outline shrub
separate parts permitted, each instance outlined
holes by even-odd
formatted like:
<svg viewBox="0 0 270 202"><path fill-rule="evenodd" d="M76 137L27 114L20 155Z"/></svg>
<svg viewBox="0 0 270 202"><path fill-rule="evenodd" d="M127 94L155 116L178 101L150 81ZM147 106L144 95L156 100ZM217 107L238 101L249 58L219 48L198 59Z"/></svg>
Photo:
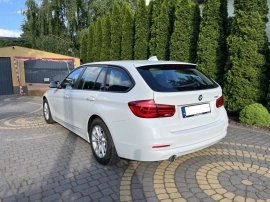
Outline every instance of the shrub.
<svg viewBox="0 0 270 202"><path fill-rule="evenodd" d="M245 108L241 110L239 120L240 118L240 122L243 123L251 125L262 126L269 126L270 124L270 114L269 114L267 109L261 104L256 103L246 106Z"/></svg>
<svg viewBox="0 0 270 202"><path fill-rule="evenodd" d="M234 113L239 113L244 107L254 103L261 103L266 98L268 80L266 74L266 56L263 50L265 47L265 39L266 41L265 33L266 25L258 11L257 1L249 0L239 0L234 2L235 8L235 15L233 18L230 35L227 39L228 51L228 60L225 68L226 72L224 82L224 87L223 91L225 96L227 111Z"/></svg>

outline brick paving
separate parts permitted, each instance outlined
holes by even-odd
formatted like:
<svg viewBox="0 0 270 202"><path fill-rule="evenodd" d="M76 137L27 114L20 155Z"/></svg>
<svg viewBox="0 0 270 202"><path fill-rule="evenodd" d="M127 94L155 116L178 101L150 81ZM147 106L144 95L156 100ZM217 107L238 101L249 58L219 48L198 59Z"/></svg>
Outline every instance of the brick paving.
<svg viewBox="0 0 270 202"><path fill-rule="evenodd" d="M186 201L190 202L203 201L270 201L270 134L265 132L230 126L227 137L215 145L204 150L177 158L175 162L164 161L160 162L142 162L122 160L115 166L102 166L95 161L91 153L90 145L85 141L58 124L48 125L43 121L41 98L37 97L24 97L12 95L14 96L0 96L0 201L6 202L19 201L105 201Z"/></svg>

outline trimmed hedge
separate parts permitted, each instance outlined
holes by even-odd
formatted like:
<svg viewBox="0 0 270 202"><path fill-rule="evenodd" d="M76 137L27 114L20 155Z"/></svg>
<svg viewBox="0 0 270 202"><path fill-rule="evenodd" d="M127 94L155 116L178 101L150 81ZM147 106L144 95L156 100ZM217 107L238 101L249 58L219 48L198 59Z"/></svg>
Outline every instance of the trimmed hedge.
<svg viewBox="0 0 270 202"><path fill-rule="evenodd" d="M241 109L239 120L240 118L240 122L243 123L251 125L260 126L269 126L270 124L270 114L269 114L267 109L262 105L257 103L246 106L242 111Z"/></svg>

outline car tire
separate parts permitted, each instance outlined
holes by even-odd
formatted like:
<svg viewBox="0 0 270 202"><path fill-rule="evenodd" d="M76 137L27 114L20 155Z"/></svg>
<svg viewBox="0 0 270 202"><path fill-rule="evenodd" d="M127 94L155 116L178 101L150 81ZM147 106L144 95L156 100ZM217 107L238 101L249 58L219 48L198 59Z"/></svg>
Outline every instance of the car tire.
<svg viewBox="0 0 270 202"><path fill-rule="evenodd" d="M45 121L49 124L55 123L54 122L54 121L52 117L49 105L47 99L44 99L43 102L43 113Z"/></svg>
<svg viewBox="0 0 270 202"><path fill-rule="evenodd" d="M114 143L109 130L105 123L99 118L96 118L92 123L90 127L89 134L90 142L92 151L95 158L100 164L105 165L111 165L116 163L119 159Z"/></svg>

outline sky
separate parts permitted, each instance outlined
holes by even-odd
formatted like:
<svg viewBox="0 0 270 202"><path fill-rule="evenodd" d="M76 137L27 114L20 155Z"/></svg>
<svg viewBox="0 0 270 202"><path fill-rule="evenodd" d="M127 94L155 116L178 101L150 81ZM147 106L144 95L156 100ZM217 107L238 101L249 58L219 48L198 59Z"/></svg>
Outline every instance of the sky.
<svg viewBox="0 0 270 202"><path fill-rule="evenodd" d="M24 17L21 13L25 8L25 0L0 0L0 36L13 37L19 37L22 32L21 29L21 24L23 23ZM147 4L150 0L146 0Z"/></svg>
<svg viewBox="0 0 270 202"><path fill-rule="evenodd" d="M25 18L21 15L21 11L25 9L25 0L0 0L0 36L15 37L19 37L21 33L21 25L24 19Z"/></svg>

